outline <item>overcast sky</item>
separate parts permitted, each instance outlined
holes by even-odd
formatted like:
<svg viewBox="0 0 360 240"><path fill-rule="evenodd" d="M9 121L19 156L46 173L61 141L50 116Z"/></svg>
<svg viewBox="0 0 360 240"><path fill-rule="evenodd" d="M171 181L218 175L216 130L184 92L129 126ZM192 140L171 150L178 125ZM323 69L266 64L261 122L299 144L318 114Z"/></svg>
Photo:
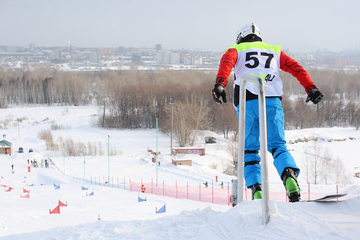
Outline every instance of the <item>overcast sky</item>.
<svg viewBox="0 0 360 240"><path fill-rule="evenodd" d="M163 49L175 50L180 49L208 51L222 51L235 43L237 31L243 26L252 22L258 25L264 41L270 44L280 45L292 52L311 52L321 49L338 52L344 49L359 49L360 43L360 0L297 0L293 1L277 0L181 0L174 1L170 0L0 0L0 45L29 47L29 43L34 43L36 47L45 46L67 46L70 41L74 47L153 47L157 44L162 44Z"/></svg>

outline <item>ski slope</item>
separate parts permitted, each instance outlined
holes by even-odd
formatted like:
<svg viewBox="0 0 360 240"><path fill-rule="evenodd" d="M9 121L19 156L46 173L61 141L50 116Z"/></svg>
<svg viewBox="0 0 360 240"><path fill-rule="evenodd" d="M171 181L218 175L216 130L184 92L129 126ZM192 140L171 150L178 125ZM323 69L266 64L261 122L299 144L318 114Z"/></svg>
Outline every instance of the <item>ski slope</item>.
<svg viewBox="0 0 360 240"><path fill-rule="evenodd" d="M193 166L175 166L171 164L170 149L170 137L159 132L156 144L156 130L115 130L98 128L93 126L98 110L94 105L86 107L17 107L0 110L1 135L6 135L6 140L11 141L14 152L12 156L0 155L0 184L7 187L0 187L0 239L358 239L360 232L360 194L359 181L353 176L360 166L358 151L360 138L360 132L350 128L311 129L286 131L287 141L291 140L318 137L317 145L321 149L326 149L333 158L341 158L351 181L348 185L339 185L338 192L349 192L349 198L345 201L323 203L309 202L291 203L280 201L270 200L270 221L266 226L262 225L262 204L260 200L253 201L245 200L236 207L141 193L127 190L129 179L138 182L163 181L171 185L196 186L205 181L214 182L214 187L219 188L219 183L215 183L215 176L225 183L230 182L234 177L222 173L231 162L227 140L220 135L210 132L204 132L198 139L197 145L204 148L203 137L209 135L217 137L217 144L206 144L206 156L190 155L181 156L193 160ZM60 138L71 139L75 142L103 144L103 155L99 156L85 154L87 149L77 157L64 156L60 145L59 150L46 151L45 142L38 138L38 133L43 130L48 131L54 123L65 128L51 132L56 143ZM300 168L308 155L306 150L315 144L312 140L288 145ZM107 179L109 173L112 178L125 181L127 189L89 184L89 179L99 175L101 180ZM271 191L283 191L283 186L273 166L269 163L269 185ZM52 158L57 167L53 165L48 168L32 168L29 173L27 159L39 159ZM311 190L318 193L335 193L336 185L312 185ZM152 162L148 149L157 150L162 153L158 156L161 164L158 168ZM306 192L307 187L305 174L299 176L300 187ZM60 214L48 214L57 206L59 201L68 204L60 208ZM108 146L119 154L108 157L107 152ZM167 210L163 213L154 212L165 205ZM20 154L15 151L20 147L24 147L24 153ZM30 191L29 198L20 198L26 195L23 190ZM139 203L138 196L147 200ZM34 153L28 153L29 148L33 149ZM55 189L54 184L59 185L60 189ZM81 190L84 186L89 190ZM8 187L14 188L7 192ZM23 119L18 123L17 118Z"/></svg>

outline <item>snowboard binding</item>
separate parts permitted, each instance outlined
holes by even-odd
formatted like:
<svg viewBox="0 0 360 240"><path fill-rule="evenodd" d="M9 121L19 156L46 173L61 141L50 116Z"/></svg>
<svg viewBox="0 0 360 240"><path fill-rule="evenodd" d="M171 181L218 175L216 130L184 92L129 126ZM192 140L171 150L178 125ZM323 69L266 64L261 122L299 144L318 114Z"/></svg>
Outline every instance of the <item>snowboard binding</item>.
<svg viewBox="0 0 360 240"><path fill-rule="evenodd" d="M284 186L285 186L287 195L289 199L289 202L297 202L301 200L300 188L297 181L297 175L293 168L286 168L285 169L282 175L282 179Z"/></svg>

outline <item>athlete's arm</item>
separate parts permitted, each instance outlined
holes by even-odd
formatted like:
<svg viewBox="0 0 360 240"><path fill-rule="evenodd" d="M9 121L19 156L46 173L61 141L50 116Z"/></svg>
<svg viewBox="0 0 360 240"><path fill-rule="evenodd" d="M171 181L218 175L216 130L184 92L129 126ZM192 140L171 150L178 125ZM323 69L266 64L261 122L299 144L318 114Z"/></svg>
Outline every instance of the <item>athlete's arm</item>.
<svg viewBox="0 0 360 240"><path fill-rule="evenodd" d="M234 48L230 48L222 57L220 63L216 79L222 79L226 80L218 84L225 86L223 87L226 87L227 83L233 67L234 67L237 60L238 56L237 50Z"/></svg>
<svg viewBox="0 0 360 240"><path fill-rule="evenodd" d="M281 51L280 60L280 69L291 74L296 78L305 89L307 93L312 89L317 88L314 83L313 81L305 69L295 60L286 55L285 53Z"/></svg>

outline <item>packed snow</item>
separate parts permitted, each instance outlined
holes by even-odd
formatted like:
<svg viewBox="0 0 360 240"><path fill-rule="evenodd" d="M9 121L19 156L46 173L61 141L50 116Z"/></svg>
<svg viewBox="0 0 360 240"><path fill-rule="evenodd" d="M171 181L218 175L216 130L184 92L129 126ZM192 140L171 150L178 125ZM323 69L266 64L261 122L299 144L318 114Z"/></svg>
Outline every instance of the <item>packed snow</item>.
<svg viewBox="0 0 360 240"><path fill-rule="evenodd" d="M205 147L206 156L190 155L175 156L176 159L192 159L193 166L176 166L172 164L170 153L170 136L154 129L134 130L104 129L95 126L99 110L94 106L22 107L18 106L0 110L0 132L4 139L12 143L12 155L0 154L0 239L183 239L358 239L360 234L360 197L359 178L355 178L353 174L360 171L359 150L360 132L352 128L329 128L294 130L285 131L288 146L301 169L299 181L302 190L303 200L307 200L308 187L305 161L311 157L311 149L316 149L332 159L340 159L343 165L343 176L341 184L336 184L334 179L320 180L321 184L311 186L312 196L319 194L349 193L346 197L326 203L310 202L289 203L284 200L274 200L270 194L270 220L265 226L262 222L262 200L253 201L246 199L235 207L225 204L219 204L162 196L130 189L129 182L162 183L173 186L199 186L204 187L202 183L207 182L220 190L220 182L224 183L224 191L228 191L228 185L236 177L222 173L232 164L229 140L218 134L208 131L201 132L197 139L197 147ZM272 192L280 192L284 196L282 183L274 167L269 163L269 187ZM84 143L86 147L79 149L79 156L69 156L63 151L64 147L58 142L72 140L74 145ZM38 137L41 131L51 132L53 141L58 144L58 148L46 150L46 142ZM158 167L151 160L152 156L148 150L159 151L158 161L162 164ZM217 143L205 145L204 136L216 136ZM41 167L41 160L51 158L53 162L49 168ZM27 162L35 160L40 164L36 169ZM61 214L49 214L57 208ZM24 153L18 153L19 146L24 149ZM155 212L162 208L166 210L161 213ZM106 185L98 183L111 180ZM51 130L52 126L58 126L57 130ZM173 143L174 147L178 146L174 138ZM65 206L58 207L60 202ZM139 198L147 200L139 202ZM215 181L216 175L220 181ZM273 160L269 154L269 161Z"/></svg>

